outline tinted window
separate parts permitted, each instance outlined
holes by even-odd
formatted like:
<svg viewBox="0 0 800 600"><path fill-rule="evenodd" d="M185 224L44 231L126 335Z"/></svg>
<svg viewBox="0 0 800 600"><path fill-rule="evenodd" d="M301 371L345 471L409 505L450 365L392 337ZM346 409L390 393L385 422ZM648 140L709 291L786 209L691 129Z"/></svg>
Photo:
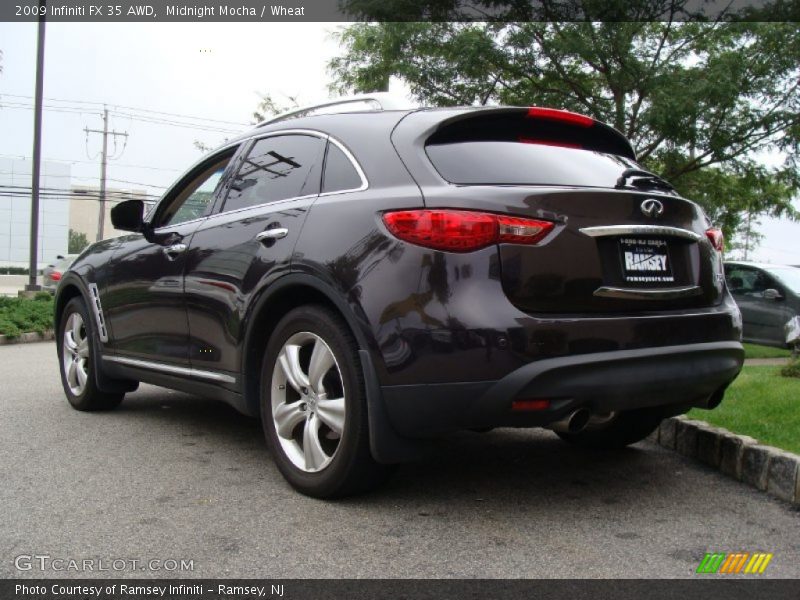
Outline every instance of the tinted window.
<svg viewBox="0 0 800 600"><path fill-rule="evenodd" d="M362 184L361 178L352 163L342 150L335 143L329 143L325 163L325 170L322 188L322 192L329 192L358 189Z"/></svg>
<svg viewBox="0 0 800 600"><path fill-rule="evenodd" d="M224 208L227 211L295 197L318 193L320 188L321 156L324 146L324 141L317 137L301 135L271 136L257 141L240 167L231 184Z"/></svg>
<svg viewBox="0 0 800 600"><path fill-rule="evenodd" d="M775 286L766 274L759 270L743 267L731 267L726 272L726 280L731 293L739 295L761 295L767 288Z"/></svg>
<svg viewBox="0 0 800 600"><path fill-rule="evenodd" d="M159 227L178 224L207 215L210 211L223 174L235 150L231 149L225 152L223 156L212 162L197 175L190 179L165 203L159 205L155 226Z"/></svg>
<svg viewBox="0 0 800 600"><path fill-rule="evenodd" d="M434 166L444 179L452 183L471 184L540 185L570 185L600 187L613 187L624 169L637 166L633 161L616 155L587 150L567 148L541 144L512 141L467 141L432 145L426 147L427 154Z"/></svg>

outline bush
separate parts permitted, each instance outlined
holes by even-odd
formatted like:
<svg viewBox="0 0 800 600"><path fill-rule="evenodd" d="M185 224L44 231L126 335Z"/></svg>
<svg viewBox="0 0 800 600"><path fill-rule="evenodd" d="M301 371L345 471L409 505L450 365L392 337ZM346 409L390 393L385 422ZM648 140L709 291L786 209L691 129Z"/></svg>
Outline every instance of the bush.
<svg viewBox="0 0 800 600"><path fill-rule="evenodd" d="M53 297L46 293L36 295L34 299L6 297L0 297L0 335L4 335L10 338L17 338L21 333L34 332L40 333L53 328Z"/></svg>
<svg viewBox="0 0 800 600"><path fill-rule="evenodd" d="M785 377L789 377L800 378L800 359L795 359L781 369L781 375Z"/></svg>

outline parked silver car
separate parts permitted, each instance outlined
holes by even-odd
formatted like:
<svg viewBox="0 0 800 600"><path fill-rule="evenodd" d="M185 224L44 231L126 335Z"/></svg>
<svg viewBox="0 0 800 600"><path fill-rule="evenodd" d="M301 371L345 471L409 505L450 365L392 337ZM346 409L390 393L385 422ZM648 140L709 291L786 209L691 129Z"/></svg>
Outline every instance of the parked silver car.
<svg viewBox="0 0 800 600"><path fill-rule="evenodd" d="M70 254L66 255L59 255L54 262L46 267L42 270L42 290L54 293L63 274L74 261L78 254Z"/></svg>
<svg viewBox="0 0 800 600"><path fill-rule="evenodd" d="M762 264L749 262L733 261L725 263L725 272L728 287L741 311L743 320L743 341L781 347L787 347L786 332L786 325L800 313L800 268L785 265Z"/></svg>

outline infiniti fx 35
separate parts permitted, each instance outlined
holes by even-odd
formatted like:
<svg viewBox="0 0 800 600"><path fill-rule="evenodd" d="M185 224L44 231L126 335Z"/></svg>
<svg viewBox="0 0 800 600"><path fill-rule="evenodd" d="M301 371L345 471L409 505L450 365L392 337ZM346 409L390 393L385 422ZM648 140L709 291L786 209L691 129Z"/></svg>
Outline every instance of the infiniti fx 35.
<svg viewBox="0 0 800 600"><path fill-rule="evenodd" d="M273 459L289 483L305 494L326 498L356 493L381 483L389 465L415 459L431 450L430 439L452 431L512 427L547 427L568 442L588 448L617 448L642 440L667 416L717 405L742 366L741 316L725 285L721 258L722 238L697 204L680 196L667 182L642 169L628 140L610 126L578 114L546 108L484 107L400 110L363 110L337 114L299 114L270 121L226 144L191 167L146 214L141 200L122 202L111 211L114 226L131 234L98 242L84 251L63 276L57 291L55 322L62 382L67 399L78 410L111 409L142 382L226 400L244 414L260 417Z"/></svg>

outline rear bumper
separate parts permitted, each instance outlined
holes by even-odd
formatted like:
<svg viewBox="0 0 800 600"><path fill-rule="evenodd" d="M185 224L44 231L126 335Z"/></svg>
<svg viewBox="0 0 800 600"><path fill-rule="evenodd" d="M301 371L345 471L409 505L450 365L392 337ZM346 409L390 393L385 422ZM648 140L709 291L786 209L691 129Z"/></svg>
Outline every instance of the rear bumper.
<svg viewBox="0 0 800 600"><path fill-rule="evenodd" d="M546 425L582 406L595 413L659 406L676 409L705 405L711 396L724 390L740 371L744 360L744 352L740 342L724 341L593 353L544 359L526 364L497 381L412 385L383 386L381 392L388 419L398 434L411 437L422 437L463 429L503 426L529 426ZM550 399L550 408L544 411L517 413L510 411L513 399Z"/></svg>

